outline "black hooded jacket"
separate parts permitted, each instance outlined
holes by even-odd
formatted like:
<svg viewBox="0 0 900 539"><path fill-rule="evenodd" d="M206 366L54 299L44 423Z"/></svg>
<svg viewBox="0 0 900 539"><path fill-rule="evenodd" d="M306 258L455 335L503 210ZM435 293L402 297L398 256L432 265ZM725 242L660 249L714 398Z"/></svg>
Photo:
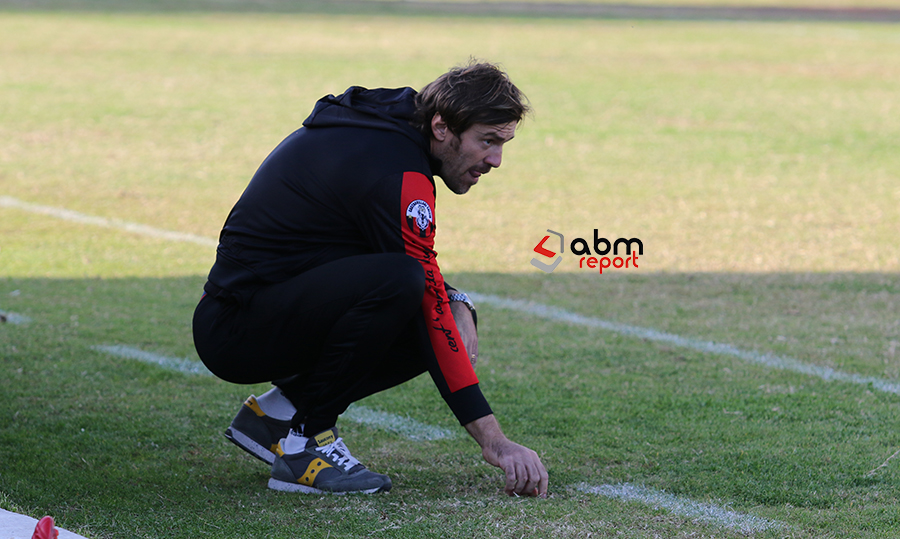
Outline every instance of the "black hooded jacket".
<svg viewBox="0 0 900 539"><path fill-rule="evenodd" d="M435 207L434 163L427 139L409 124L413 116L415 91L411 88L370 90L352 86L344 94L321 98L301 128L287 137L263 162L228 217L220 236L216 261L209 275L209 282L241 298L262 286L283 281L333 260L362 254L391 252L404 253L420 261L428 281L422 304L434 356L424 358L439 390L462 425L490 413L447 303L446 292L434 251Z"/></svg>

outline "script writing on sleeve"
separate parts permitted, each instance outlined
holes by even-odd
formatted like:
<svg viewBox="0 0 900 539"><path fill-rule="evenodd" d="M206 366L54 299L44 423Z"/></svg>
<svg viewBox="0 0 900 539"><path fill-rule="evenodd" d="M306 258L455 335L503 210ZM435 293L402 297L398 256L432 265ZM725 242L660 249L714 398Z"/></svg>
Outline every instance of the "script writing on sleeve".
<svg viewBox="0 0 900 539"><path fill-rule="evenodd" d="M432 320L439 325L432 326L434 329L442 332L447 340L448 347L455 352L459 351L458 345L453 335L453 330L445 328L439 317Z"/></svg>

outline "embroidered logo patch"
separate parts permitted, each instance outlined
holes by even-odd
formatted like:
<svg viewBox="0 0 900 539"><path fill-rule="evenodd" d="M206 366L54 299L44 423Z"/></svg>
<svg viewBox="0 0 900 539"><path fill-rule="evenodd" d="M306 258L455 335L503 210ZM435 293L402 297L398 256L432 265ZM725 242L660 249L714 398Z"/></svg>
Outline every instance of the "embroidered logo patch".
<svg viewBox="0 0 900 539"><path fill-rule="evenodd" d="M317 444L317 446L321 447L329 444L335 441L335 436L334 429L330 429L315 436L315 440Z"/></svg>
<svg viewBox="0 0 900 539"><path fill-rule="evenodd" d="M433 213L430 207L424 200L419 199L411 202L406 209L407 224L414 233L423 238L428 236L434 232Z"/></svg>

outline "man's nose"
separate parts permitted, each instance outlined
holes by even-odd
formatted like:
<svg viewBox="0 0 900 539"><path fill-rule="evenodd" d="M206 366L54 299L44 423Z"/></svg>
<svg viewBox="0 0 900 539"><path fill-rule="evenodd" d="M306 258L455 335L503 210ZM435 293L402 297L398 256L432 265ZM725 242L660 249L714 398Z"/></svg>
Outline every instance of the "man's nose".
<svg viewBox="0 0 900 539"><path fill-rule="evenodd" d="M486 163L492 167L497 168L501 165L502 159L502 148L498 147L491 150L485 159L485 163Z"/></svg>

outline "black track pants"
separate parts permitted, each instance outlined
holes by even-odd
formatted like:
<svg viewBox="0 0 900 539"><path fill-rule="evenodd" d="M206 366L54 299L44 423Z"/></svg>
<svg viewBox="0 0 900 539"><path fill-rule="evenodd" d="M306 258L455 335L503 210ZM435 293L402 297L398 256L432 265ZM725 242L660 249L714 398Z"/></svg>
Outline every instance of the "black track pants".
<svg viewBox="0 0 900 539"><path fill-rule="evenodd" d="M274 381L298 409L294 424L306 423L306 435L316 434L335 425L337 417L353 402L411 379L427 370L424 351L430 344L421 308L425 285L424 272L419 262L404 254L386 253L350 257L328 263L281 283L263 287L250 296L238 298L227 293L208 293L200 302L195 312L193 323L195 345L201 358L212 373L227 381L246 384Z"/></svg>

